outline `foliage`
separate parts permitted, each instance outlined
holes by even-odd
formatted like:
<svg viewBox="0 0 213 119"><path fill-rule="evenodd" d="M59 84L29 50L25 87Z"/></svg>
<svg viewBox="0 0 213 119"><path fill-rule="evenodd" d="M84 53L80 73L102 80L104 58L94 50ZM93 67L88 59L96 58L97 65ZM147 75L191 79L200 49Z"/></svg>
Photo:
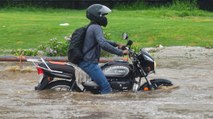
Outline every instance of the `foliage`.
<svg viewBox="0 0 213 119"><path fill-rule="evenodd" d="M67 55L67 51L68 43L66 42L61 42L59 41L55 38L51 39L50 39L48 43L45 43L39 46L37 47L39 48L33 49L14 49L11 51L11 55L12 54L16 56L24 55L25 56L35 56L39 55L52 56L65 56Z"/></svg>
<svg viewBox="0 0 213 119"><path fill-rule="evenodd" d="M58 40L56 39L58 38L54 38L50 39L48 43L41 45L40 45L38 49L43 51L46 56L65 56L67 55L68 43L66 42L62 42Z"/></svg>
<svg viewBox="0 0 213 119"><path fill-rule="evenodd" d="M38 50L36 49L15 49L11 51L11 55L12 54L16 56L22 56L20 55L25 56L36 56L38 54Z"/></svg>
<svg viewBox="0 0 213 119"><path fill-rule="evenodd" d="M164 3L160 4L161 3L154 4L152 1L152 5L150 2L149 4L147 0L138 0L135 2L127 5L123 4L120 4L116 6L117 9L126 10L126 9L133 10L140 10L157 9L161 8L165 9L166 7L166 9L175 10L193 10L198 9L198 0L171 0L171 2Z"/></svg>

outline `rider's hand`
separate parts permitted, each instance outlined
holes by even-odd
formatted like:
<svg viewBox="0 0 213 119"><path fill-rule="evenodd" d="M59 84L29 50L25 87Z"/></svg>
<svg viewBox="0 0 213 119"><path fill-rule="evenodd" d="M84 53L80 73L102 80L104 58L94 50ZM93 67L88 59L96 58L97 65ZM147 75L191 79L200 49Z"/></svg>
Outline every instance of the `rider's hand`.
<svg viewBox="0 0 213 119"><path fill-rule="evenodd" d="M126 55L130 54L129 53L129 51L127 50L123 50L123 54Z"/></svg>
<svg viewBox="0 0 213 119"><path fill-rule="evenodd" d="M124 50L126 46L126 45L121 44L117 44L117 46L119 49L123 49Z"/></svg>

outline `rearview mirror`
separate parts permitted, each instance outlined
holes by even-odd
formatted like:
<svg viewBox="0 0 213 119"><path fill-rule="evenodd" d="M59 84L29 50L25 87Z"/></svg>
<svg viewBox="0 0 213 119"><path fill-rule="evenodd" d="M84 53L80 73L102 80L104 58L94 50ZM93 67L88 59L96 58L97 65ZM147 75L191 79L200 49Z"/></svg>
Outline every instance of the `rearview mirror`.
<svg viewBox="0 0 213 119"><path fill-rule="evenodd" d="M128 39L127 46L131 46L133 43L133 41L129 40Z"/></svg>
<svg viewBox="0 0 213 119"><path fill-rule="evenodd" d="M123 33L122 36L123 39L126 40L128 39L128 34L127 33Z"/></svg>

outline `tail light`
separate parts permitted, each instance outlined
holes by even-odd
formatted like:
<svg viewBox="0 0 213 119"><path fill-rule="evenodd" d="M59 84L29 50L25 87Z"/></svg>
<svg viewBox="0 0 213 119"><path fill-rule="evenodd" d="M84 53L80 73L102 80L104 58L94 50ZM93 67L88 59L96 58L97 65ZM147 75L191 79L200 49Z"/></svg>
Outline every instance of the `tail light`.
<svg viewBox="0 0 213 119"><path fill-rule="evenodd" d="M43 69L37 67L37 71L38 75L43 74Z"/></svg>

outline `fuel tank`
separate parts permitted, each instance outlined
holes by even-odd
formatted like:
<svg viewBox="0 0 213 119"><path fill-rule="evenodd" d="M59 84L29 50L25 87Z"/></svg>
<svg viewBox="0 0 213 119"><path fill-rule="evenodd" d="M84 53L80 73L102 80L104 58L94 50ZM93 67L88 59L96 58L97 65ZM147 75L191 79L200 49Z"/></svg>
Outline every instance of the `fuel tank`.
<svg viewBox="0 0 213 119"><path fill-rule="evenodd" d="M114 61L116 62L111 62L104 64L106 65L101 66L103 72L107 78L130 78L130 77L134 75L132 75L133 73L133 69L132 67L128 62L124 61Z"/></svg>

